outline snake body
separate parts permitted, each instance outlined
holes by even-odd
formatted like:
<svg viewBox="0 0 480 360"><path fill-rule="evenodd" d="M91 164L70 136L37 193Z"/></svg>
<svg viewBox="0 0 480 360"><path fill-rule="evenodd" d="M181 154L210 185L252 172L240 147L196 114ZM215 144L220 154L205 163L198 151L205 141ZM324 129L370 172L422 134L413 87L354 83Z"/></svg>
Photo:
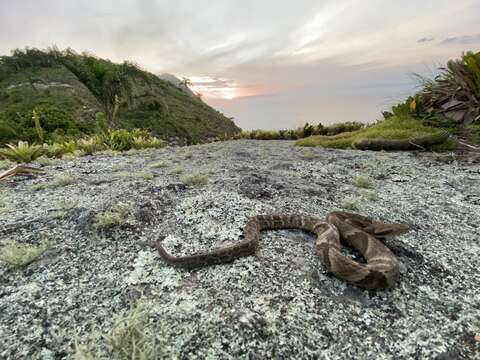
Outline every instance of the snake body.
<svg viewBox="0 0 480 360"><path fill-rule="evenodd" d="M325 219L313 216L294 214L290 215L280 214L260 215L250 218L244 229L244 239L232 245L217 248L210 252L180 257L171 256L158 241L152 244L158 251L162 259L171 265L189 269L229 262L241 257L254 254L258 246L260 237L260 231L272 229L302 229L318 235L315 244L317 253L329 272L346 281L356 286L367 289L376 289L393 287L399 279L399 262L395 255L376 237L382 237L404 233L410 228L405 224L389 224L376 221L364 216L345 212L330 212ZM360 263L342 254L341 248L342 242L360 252L365 259L367 263Z"/></svg>

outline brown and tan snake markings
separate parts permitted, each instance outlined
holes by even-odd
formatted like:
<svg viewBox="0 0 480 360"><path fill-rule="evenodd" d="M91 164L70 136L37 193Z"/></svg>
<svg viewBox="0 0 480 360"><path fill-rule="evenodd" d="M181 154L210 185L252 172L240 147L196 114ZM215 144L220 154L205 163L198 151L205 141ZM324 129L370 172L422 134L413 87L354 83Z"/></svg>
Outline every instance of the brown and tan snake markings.
<svg viewBox="0 0 480 360"><path fill-rule="evenodd" d="M366 289L379 289L393 287L399 279L399 262L395 255L377 238L402 234L409 230L409 226L405 224L389 224L377 221L364 216L345 212L330 212L325 219L313 216L295 214L289 215L281 214L260 215L250 218L244 229L245 239L234 244L215 249L210 252L180 257L171 256L158 241L152 243L164 261L171 265L189 269L225 263L244 256L253 255L258 247L260 236L260 231L274 229L302 229L318 235L315 244L317 253L329 272L354 285ZM353 248L362 254L367 263L360 263L342 254L341 248L342 243Z"/></svg>

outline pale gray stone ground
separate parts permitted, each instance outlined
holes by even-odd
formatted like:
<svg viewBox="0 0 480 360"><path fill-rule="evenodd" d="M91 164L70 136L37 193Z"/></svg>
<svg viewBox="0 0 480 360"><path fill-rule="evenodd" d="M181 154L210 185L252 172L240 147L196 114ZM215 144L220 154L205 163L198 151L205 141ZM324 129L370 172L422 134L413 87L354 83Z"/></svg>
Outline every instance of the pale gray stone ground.
<svg viewBox="0 0 480 360"><path fill-rule="evenodd" d="M480 357L480 344L473 339L480 331L480 285L478 268L480 256L480 166L476 164L434 162L429 156L406 153L383 153L294 148L292 141L234 141L183 148L169 148L153 151L84 157L44 167L48 174L37 179L14 178L0 182L0 192L9 205L0 215L0 241L8 239L35 244L44 239L55 239L55 245L37 261L23 269L14 269L0 263L0 359L71 358L73 340L86 341L92 331L109 332L114 316L125 311L139 298L148 303L155 335L162 348L162 357L185 359L275 358L336 359L447 359ZM263 233L259 254L229 264L188 272L167 267L153 251L139 244L143 241L166 235L165 244L173 254L186 254L208 249L238 239L248 218L256 214L274 212L322 215L341 208L347 202L356 204L359 213L389 221L410 223L412 231L387 243L402 262L402 278L394 290L371 292L359 290L326 273L314 252L313 236L299 231L274 231ZM93 226L95 215L120 201L131 205L127 227L100 233ZM204 173L210 178L207 186L186 186L180 183L177 171L180 165L188 173ZM356 174L368 174L373 180L377 199L357 188L351 178ZM34 190L34 184L49 184L57 174L70 174L76 178L75 184ZM169 162L162 168L148 168L150 164L162 160ZM145 174L134 175L138 171L154 174L150 180Z"/></svg>

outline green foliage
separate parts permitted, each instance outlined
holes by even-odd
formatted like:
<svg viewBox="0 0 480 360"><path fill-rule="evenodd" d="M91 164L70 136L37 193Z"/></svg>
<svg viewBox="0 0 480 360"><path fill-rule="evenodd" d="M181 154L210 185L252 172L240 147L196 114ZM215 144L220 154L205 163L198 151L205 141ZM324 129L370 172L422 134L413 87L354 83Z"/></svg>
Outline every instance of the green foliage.
<svg viewBox="0 0 480 360"><path fill-rule="evenodd" d="M135 65L127 63L117 64L86 54L75 54L72 50L63 52L55 50L61 56L66 55L66 60L75 67L69 69L57 61L51 52L44 52L34 49L15 50L12 56L0 57L0 145L20 140L31 142L50 143L76 140L95 133L95 121L92 116L100 110L106 114L104 99L110 99L107 105L110 111L110 116L103 115L104 122L112 129L122 128L130 131L136 128L143 128L153 135L162 138L176 137L187 139L189 143L199 142L226 134L230 136L240 130L231 120L198 99L187 95L172 84L139 69ZM43 132L44 140L40 141L32 118L33 110L37 112ZM105 93L100 94L97 90L101 89L105 85ZM158 140L149 147L161 146ZM84 76L85 85L76 75ZM128 78L117 83L118 77L123 79Z"/></svg>
<svg viewBox="0 0 480 360"><path fill-rule="evenodd" d="M102 143L101 139L97 136L91 136L93 137L78 140L76 144L78 149L82 151L87 155L91 155L99 151L105 150L106 146Z"/></svg>
<svg viewBox="0 0 480 360"><path fill-rule="evenodd" d="M124 151L129 150L133 148L134 138L138 136L144 135L143 132L130 132L126 130L114 130L108 132L105 137L104 142L106 146L110 149L117 151Z"/></svg>
<svg viewBox="0 0 480 360"><path fill-rule="evenodd" d="M348 122L337 123L326 126L324 126L320 123L314 132L314 135L334 136L335 135L347 132L351 132L360 130L364 128L365 124L359 122L351 121L346 121Z"/></svg>
<svg viewBox="0 0 480 360"><path fill-rule="evenodd" d="M77 149L76 143L73 141L66 141L68 142L58 143L54 143L51 145L44 145L44 151L47 156L53 158L61 158L66 154L70 154L74 153Z"/></svg>
<svg viewBox="0 0 480 360"><path fill-rule="evenodd" d="M418 76L423 88L418 94L421 98L425 106L426 112L435 115L440 115L449 119L455 124L462 124L466 125L480 120L480 53L466 52L460 59L448 61L447 67L439 68L440 72L434 79L430 79Z"/></svg>
<svg viewBox="0 0 480 360"><path fill-rule="evenodd" d="M342 133L332 136L324 136L318 135L298 140L295 145L304 146L316 146L341 149L352 148L352 143L357 140L366 139L375 139L379 138L388 139L406 139L438 133L439 129L426 126L419 120L406 116L402 117L392 116L370 127L355 131Z"/></svg>
<svg viewBox="0 0 480 360"><path fill-rule="evenodd" d="M39 145L31 145L27 142L19 141L17 145L7 144L7 148L0 149L0 155L9 160L19 163L28 163L32 162L37 158L44 154L44 148Z"/></svg>
<svg viewBox="0 0 480 360"><path fill-rule="evenodd" d="M252 130L243 132L235 136L235 138L263 140L293 140L300 139L314 135L325 135L329 136L339 134L345 132L356 131L362 129L365 125L359 122L344 122L325 126L320 123L315 126L307 123L302 127L296 129L282 130L277 131L271 130Z"/></svg>
<svg viewBox="0 0 480 360"><path fill-rule="evenodd" d="M45 241L36 246L34 245L20 243L13 241L8 241L3 244L0 248L0 261L15 267L22 267L26 266L42 255L46 251L52 246L53 242L51 241Z"/></svg>
<svg viewBox="0 0 480 360"><path fill-rule="evenodd" d="M0 56L0 81L1 79L1 75L5 75L12 72L15 73L30 69L35 69L54 66L56 63L55 59L49 54L34 48L25 48L24 50L18 49L13 50L11 56Z"/></svg>
<svg viewBox="0 0 480 360"><path fill-rule="evenodd" d="M108 122L110 126L114 125L116 116L119 108L122 102L127 102L129 105L133 100L135 81L140 77L147 82L149 77L134 64L125 61L121 64L115 64L107 60L101 59L87 53L78 54L71 49L60 51L54 48L50 52L55 59L73 73L89 90L96 99L102 106Z"/></svg>
<svg viewBox="0 0 480 360"><path fill-rule="evenodd" d="M421 97L417 95L413 96L415 97L409 96L405 102L397 104L393 106L391 112L382 112L385 119L395 116L398 117L404 117L423 118L428 116L425 110Z"/></svg>
<svg viewBox="0 0 480 360"><path fill-rule="evenodd" d="M104 229L116 227L120 227L126 223L127 216L130 210L130 205L122 203L117 203L119 204L114 205L111 210L103 213L97 214L95 218L95 226L99 229Z"/></svg>

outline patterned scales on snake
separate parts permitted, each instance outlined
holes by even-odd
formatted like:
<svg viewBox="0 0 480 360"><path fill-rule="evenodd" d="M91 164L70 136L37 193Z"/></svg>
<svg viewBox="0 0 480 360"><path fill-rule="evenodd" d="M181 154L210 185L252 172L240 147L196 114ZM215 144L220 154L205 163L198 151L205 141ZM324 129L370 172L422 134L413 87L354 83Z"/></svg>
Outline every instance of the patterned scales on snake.
<svg viewBox="0 0 480 360"><path fill-rule="evenodd" d="M356 286L367 289L380 289L394 286L399 278L399 262L393 253L381 242L376 238L401 234L409 230L409 226L405 224L387 224L360 215L344 212L330 212L325 220L315 216L277 214L256 216L249 219L244 230L245 238L232 245L218 248L206 253L202 253L189 256L175 257L168 254L158 241L150 244L156 248L164 261L171 265L189 269L229 262L237 258L254 254L258 246L261 230L276 229L302 229L318 235L315 244L317 253L328 271ZM362 254L367 263L359 263L342 254L341 247L341 242L353 248Z"/></svg>

